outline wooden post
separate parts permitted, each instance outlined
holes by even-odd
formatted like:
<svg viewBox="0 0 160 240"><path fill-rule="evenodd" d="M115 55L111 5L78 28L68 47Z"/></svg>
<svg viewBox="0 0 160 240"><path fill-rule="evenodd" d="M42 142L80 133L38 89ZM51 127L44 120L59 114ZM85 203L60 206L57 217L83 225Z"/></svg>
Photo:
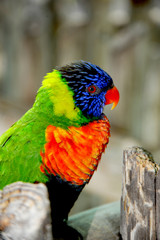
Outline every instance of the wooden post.
<svg viewBox="0 0 160 240"><path fill-rule="evenodd" d="M160 201L157 203L156 199L160 199L160 191L156 191L156 188L160 190L160 174L159 167L156 163L155 165L152 155L144 149L138 147L129 148L124 151L123 170L122 192L121 203L121 223L120 230L123 240L153 240L160 239L160 229L159 225L160 213ZM158 175L156 174L158 170ZM155 223L157 219L157 224Z"/></svg>
<svg viewBox="0 0 160 240"><path fill-rule="evenodd" d="M156 180L156 228L157 236L157 240L160 240L160 170L159 168L157 173Z"/></svg>

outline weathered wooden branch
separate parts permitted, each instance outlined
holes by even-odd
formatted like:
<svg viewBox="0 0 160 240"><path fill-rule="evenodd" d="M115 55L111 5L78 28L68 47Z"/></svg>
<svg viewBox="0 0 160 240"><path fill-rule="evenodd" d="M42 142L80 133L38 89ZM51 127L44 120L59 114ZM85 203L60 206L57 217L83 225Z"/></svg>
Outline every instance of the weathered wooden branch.
<svg viewBox="0 0 160 240"><path fill-rule="evenodd" d="M3 240L51 240L52 238L51 232L50 209L50 205L47 191L46 187L42 184L33 184L18 182L12 184L5 187L0 193L0 239Z"/></svg>
<svg viewBox="0 0 160 240"><path fill-rule="evenodd" d="M154 163L152 155L144 149L138 147L134 147L128 149L124 151L123 170L122 196L121 199L121 225L120 230L123 240L153 240L160 239L160 225L159 227L160 219L160 173L159 166Z"/></svg>

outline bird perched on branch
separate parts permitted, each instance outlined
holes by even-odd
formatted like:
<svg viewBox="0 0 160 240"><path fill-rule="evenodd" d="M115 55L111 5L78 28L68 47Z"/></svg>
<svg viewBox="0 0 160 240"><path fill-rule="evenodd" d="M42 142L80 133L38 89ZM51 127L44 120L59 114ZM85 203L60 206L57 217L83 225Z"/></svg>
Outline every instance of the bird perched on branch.
<svg viewBox="0 0 160 240"><path fill-rule="evenodd" d="M112 78L104 71L99 67L86 61L80 61L54 70L46 75L38 92L32 108L18 121L0 137L0 186L1 190L5 185L18 181L35 183L40 182L45 183L48 189L51 206L52 225L53 235L55 238L72 239L72 240L81 238L79 233L75 230L67 225L68 214L83 188L90 180L99 163L101 156L105 149L110 135L110 125L108 119L103 113L103 109L104 105L113 103L112 109L116 106L119 100L119 93L113 82Z"/></svg>

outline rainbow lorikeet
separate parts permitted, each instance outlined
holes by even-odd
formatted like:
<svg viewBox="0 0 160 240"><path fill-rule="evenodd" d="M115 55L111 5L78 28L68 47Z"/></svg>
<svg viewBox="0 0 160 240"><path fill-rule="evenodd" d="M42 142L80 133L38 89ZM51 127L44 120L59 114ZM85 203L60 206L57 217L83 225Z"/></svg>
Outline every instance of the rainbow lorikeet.
<svg viewBox="0 0 160 240"><path fill-rule="evenodd" d="M99 67L86 61L80 61L54 70L46 75L38 92L32 108L18 121L0 137L0 189L13 182L20 181L35 183L40 182L45 183L48 189L51 206L52 228L54 238L73 239L78 239L79 235L78 232L67 225L68 213L84 187L88 183L97 167L102 154L108 142L110 134L110 125L108 119L103 113L103 108L105 104L113 103L113 109L119 101L119 93L113 82L112 78L104 71Z"/></svg>

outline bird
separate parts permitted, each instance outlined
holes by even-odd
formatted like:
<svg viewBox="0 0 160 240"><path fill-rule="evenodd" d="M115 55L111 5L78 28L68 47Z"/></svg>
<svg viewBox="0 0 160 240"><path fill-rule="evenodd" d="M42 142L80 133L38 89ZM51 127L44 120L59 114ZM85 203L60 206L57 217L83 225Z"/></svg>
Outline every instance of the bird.
<svg viewBox="0 0 160 240"><path fill-rule="evenodd" d="M60 67L56 67L45 76L35 98L32 108L30 109L0 137L0 189L7 185L18 181L34 183L43 183L47 186L51 207L52 231L54 239L82 239L81 234L75 229L68 225L68 215L71 209L85 185L89 182L94 172L97 168L102 155L108 143L110 135L110 125L109 121L103 112L105 105L112 104L112 109L115 108L119 101L119 92L109 74L98 66L89 62L80 60Z"/></svg>

